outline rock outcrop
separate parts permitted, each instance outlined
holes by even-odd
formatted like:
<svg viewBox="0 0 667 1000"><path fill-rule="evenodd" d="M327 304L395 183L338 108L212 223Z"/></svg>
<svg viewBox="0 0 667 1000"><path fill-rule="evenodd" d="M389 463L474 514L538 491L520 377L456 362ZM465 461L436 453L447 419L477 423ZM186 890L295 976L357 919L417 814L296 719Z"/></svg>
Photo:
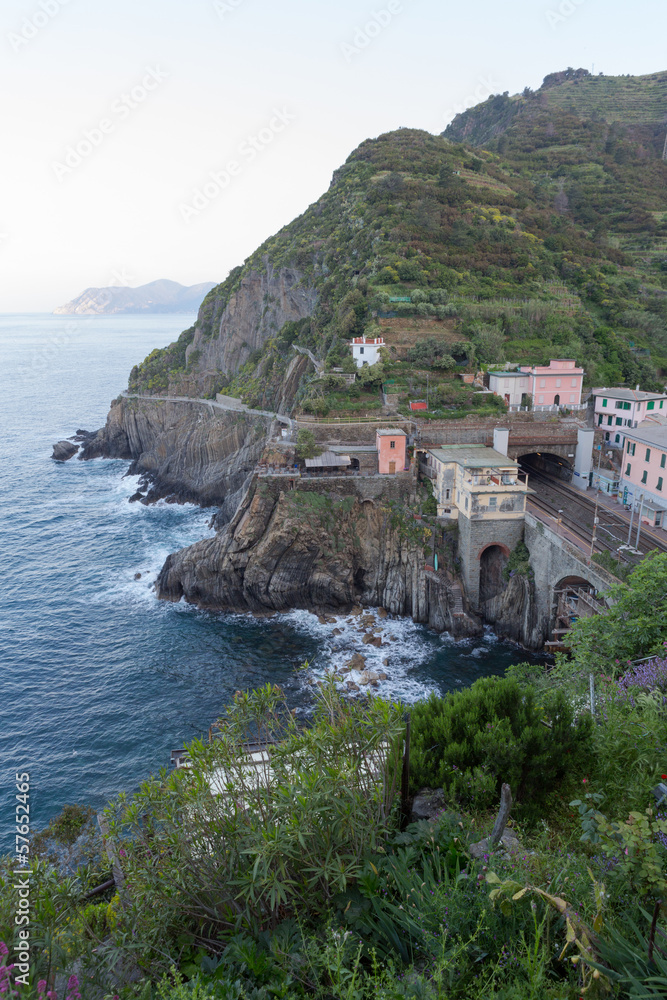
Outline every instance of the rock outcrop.
<svg viewBox="0 0 667 1000"><path fill-rule="evenodd" d="M79 449L79 445L67 440L61 440L53 445L52 459L61 462L65 462L74 456Z"/></svg>
<svg viewBox="0 0 667 1000"><path fill-rule="evenodd" d="M215 536L168 556L155 587L160 598L176 601L183 598L204 608L238 611L286 610L293 608L336 610L356 605L381 606L396 615L410 615L415 620L460 636L480 633L480 623L467 615L452 615L447 585L426 577L422 538L411 537L382 502L362 501L352 495L339 500L325 494L272 489L266 480L254 480L232 521Z"/></svg>
<svg viewBox="0 0 667 1000"><path fill-rule="evenodd" d="M237 288L228 298L214 293L207 297L200 310L193 341L187 348L186 359L197 358L197 369L204 371L211 369L233 374L245 363L253 352L263 347L266 341L277 333L285 322L303 319L312 315L317 303L317 292L314 286L310 285L298 269L285 267L276 269L265 256L263 270L251 270L244 275Z"/></svg>
<svg viewBox="0 0 667 1000"><path fill-rule="evenodd" d="M133 461L128 474L141 474L152 487L147 500L169 497L206 506L222 504L228 520L235 510L264 447L272 419L238 412L224 411L198 403L169 402L158 398L151 400L121 398L112 404L105 426L84 443L80 457L85 460L100 457L127 459Z"/></svg>
<svg viewBox="0 0 667 1000"><path fill-rule="evenodd" d="M516 573L510 579L506 587L498 594L484 603L481 610L486 621L493 625L498 635L516 642L529 649L539 649L543 647L545 637L540 623L533 579Z"/></svg>

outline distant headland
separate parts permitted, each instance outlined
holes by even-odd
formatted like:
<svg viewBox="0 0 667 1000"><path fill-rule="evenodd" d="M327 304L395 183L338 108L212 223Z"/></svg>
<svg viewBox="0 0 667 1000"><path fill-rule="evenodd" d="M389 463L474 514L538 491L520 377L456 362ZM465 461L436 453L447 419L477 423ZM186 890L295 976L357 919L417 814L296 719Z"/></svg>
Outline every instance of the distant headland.
<svg viewBox="0 0 667 1000"><path fill-rule="evenodd" d="M204 296L214 287L215 282L204 282L190 286L184 286L177 282L165 279L160 279L135 288L125 286L91 287L84 290L78 297L54 310L54 315L99 315L145 313L184 313L197 312Z"/></svg>

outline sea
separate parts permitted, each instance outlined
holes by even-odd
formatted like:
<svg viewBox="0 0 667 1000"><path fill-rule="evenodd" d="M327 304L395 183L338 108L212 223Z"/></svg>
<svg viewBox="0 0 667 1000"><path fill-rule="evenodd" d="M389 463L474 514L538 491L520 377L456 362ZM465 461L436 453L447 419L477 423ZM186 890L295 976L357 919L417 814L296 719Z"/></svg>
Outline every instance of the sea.
<svg viewBox="0 0 667 1000"><path fill-rule="evenodd" d="M359 651L368 657L368 666L388 674L376 693L405 703L464 687L483 675L502 674L509 664L527 659L526 654L488 631L476 640L458 641L406 619L383 619L384 647L362 646L357 619L339 615L335 626L302 609L268 618L203 611L187 604L157 601L153 582L169 553L210 535L213 510L161 502L151 506L128 502L138 485L125 460L52 461L52 444L82 429L93 430L104 424L111 400L126 386L130 369L154 348L170 344L195 318L185 315L74 317L35 314L0 316L1 501L0 506L0 811L0 852L13 847L16 773L29 773L31 825L39 830L68 803L90 804L98 810L121 791L132 792L143 779L170 765L171 751L206 733L236 692L272 682L281 685L292 708L306 716L312 709L317 680Z"/></svg>

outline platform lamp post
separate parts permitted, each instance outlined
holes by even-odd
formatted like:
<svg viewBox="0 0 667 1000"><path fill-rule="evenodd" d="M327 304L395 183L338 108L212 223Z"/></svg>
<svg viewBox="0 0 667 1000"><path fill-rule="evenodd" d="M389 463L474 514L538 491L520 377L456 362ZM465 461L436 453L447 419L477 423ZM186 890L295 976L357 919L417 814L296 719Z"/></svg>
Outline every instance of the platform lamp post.
<svg viewBox="0 0 667 1000"><path fill-rule="evenodd" d="M644 498L645 494L643 492L640 497L640 504L638 516L637 531L635 545L635 549L639 551L639 545L641 526L641 518L643 510Z"/></svg>

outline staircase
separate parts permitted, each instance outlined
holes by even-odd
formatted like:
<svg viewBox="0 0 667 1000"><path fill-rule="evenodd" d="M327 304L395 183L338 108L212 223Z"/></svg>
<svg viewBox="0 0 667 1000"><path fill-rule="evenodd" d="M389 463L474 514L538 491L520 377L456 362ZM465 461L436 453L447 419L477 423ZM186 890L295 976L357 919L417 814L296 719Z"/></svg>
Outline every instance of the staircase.
<svg viewBox="0 0 667 1000"><path fill-rule="evenodd" d="M461 588L455 584L450 586L451 602L451 612L453 616L459 616L465 613L463 608L462 593Z"/></svg>

